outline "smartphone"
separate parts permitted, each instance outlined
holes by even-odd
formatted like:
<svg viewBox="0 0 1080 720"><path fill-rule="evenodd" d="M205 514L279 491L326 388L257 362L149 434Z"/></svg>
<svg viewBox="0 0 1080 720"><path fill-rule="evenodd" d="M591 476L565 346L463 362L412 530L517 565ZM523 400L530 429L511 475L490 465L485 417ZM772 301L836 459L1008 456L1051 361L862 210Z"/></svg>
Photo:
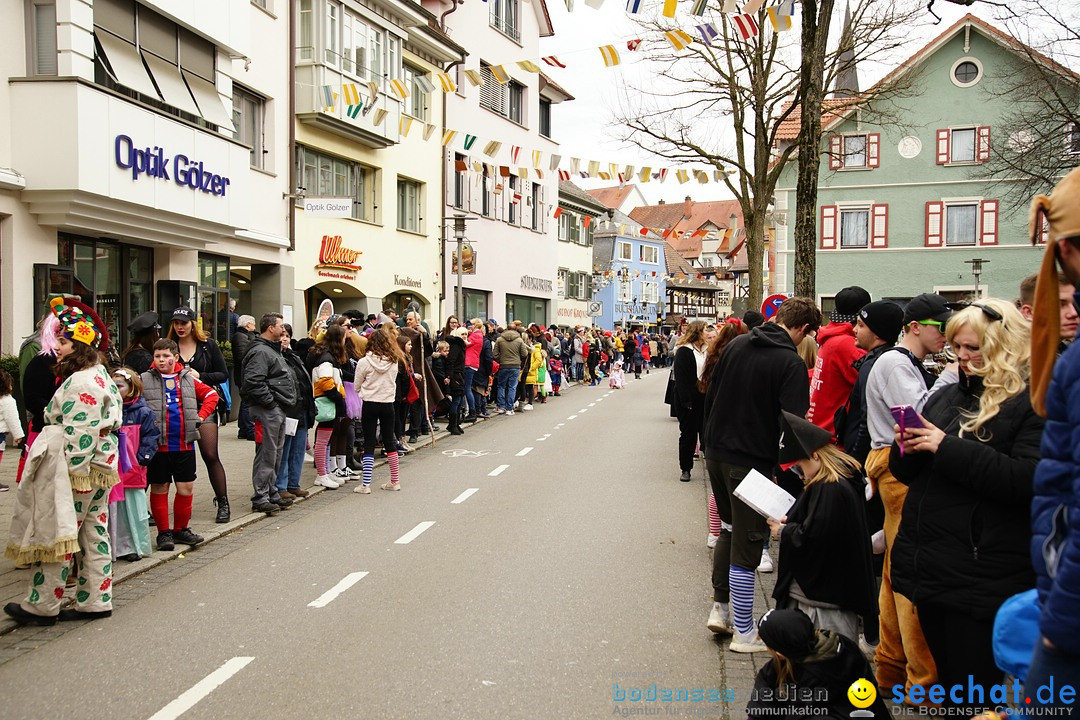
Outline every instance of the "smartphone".
<svg viewBox="0 0 1080 720"><path fill-rule="evenodd" d="M903 405L889 408L901 431L909 428L916 427L921 428L925 426L912 406L908 405Z"/></svg>

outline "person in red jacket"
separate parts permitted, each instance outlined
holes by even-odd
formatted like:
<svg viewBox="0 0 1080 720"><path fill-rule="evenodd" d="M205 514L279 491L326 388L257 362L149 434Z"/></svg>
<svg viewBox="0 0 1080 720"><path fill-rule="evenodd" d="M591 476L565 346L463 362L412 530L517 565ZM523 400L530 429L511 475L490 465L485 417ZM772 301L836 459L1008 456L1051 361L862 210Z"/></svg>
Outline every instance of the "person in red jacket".
<svg viewBox="0 0 1080 720"><path fill-rule="evenodd" d="M835 442L834 417L838 409L846 404L858 375L853 363L864 355L865 351L856 347L855 342L854 324L859 310L871 301L869 293L861 287L851 286L841 290L835 297L836 309L831 313L829 324L821 328L816 337L819 346L817 358L810 382L810 406L807 419L815 425L831 433Z"/></svg>

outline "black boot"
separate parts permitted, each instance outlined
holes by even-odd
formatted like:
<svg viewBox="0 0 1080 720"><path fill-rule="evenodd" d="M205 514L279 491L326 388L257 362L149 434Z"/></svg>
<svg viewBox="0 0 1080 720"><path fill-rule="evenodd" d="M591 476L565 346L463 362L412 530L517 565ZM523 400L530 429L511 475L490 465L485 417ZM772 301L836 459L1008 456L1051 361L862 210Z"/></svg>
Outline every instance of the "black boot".
<svg viewBox="0 0 1080 720"><path fill-rule="evenodd" d="M214 501L216 503L217 507L215 522L220 524L230 522L231 517L230 507L228 497L216 497Z"/></svg>
<svg viewBox="0 0 1080 720"><path fill-rule="evenodd" d="M459 424L459 416L456 414L451 414L448 418L448 429L451 435L463 435L464 433Z"/></svg>

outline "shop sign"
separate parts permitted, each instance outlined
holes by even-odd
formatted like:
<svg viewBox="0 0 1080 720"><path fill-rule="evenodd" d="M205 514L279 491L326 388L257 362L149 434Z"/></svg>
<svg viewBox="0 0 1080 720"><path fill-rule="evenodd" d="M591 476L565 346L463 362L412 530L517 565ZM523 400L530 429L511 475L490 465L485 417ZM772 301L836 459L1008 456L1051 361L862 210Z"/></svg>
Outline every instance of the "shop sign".
<svg viewBox="0 0 1080 720"><path fill-rule="evenodd" d="M324 235L321 242L319 260L315 266L319 276L344 279L355 279L355 273L363 269L356 261L363 252L343 247L341 235L330 236Z"/></svg>
<svg viewBox="0 0 1080 720"><path fill-rule="evenodd" d="M305 214L315 217L326 218L352 218L353 206L353 198L321 198L319 199L304 199L303 206Z"/></svg>
<svg viewBox="0 0 1080 720"><path fill-rule="evenodd" d="M158 146L143 148L135 148L132 138L124 134L116 135L114 146L114 157L116 165L122 169L131 170L132 179L137 180L142 175L167 181L172 180L178 185L216 196L224 197L228 186L231 182L229 178L212 172L206 169L202 161L196 162L181 152L169 158L165 157L165 150Z"/></svg>
<svg viewBox="0 0 1080 720"><path fill-rule="evenodd" d="M421 289L422 285L421 281L412 279L410 276L402 277L395 274L394 277L394 284L412 288Z"/></svg>
<svg viewBox="0 0 1080 720"><path fill-rule="evenodd" d="M587 319L591 316L584 310L579 308L559 307L556 312L556 316L559 318L578 319Z"/></svg>
<svg viewBox="0 0 1080 720"><path fill-rule="evenodd" d="M616 312L631 315L645 315L648 310L648 304L646 303L622 302L615 305Z"/></svg>
<svg viewBox="0 0 1080 720"><path fill-rule="evenodd" d="M553 292L553 281L551 280L537 278L525 275L520 277L520 289L538 291L550 293Z"/></svg>

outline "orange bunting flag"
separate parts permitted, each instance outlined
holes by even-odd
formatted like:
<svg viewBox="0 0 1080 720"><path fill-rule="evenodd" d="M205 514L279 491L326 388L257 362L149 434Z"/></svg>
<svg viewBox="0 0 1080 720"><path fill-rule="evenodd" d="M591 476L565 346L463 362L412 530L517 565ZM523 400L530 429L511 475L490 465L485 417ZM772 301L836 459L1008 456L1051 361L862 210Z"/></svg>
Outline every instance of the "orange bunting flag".
<svg viewBox="0 0 1080 720"><path fill-rule="evenodd" d="M619 55L614 45L607 45L599 47L599 48L605 67L612 67L620 64L620 60Z"/></svg>
<svg viewBox="0 0 1080 720"><path fill-rule="evenodd" d="M792 29L792 19L790 15L782 14L782 6L774 6L767 9L767 13L770 21L775 31L780 32L788 31Z"/></svg>
<svg viewBox="0 0 1080 720"><path fill-rule="evenodd" d="M680 51L684 49L693 42L693 38L685 31L677 29L665 32L664 36L676 51Z"/></svg>
<svg viewBox="0 0 1080 720"><path fill-rule="evenodd" d="M455 160L455 170L458 172L464 172L468 170L467 162L463 160Z"/></svg>
<svg viewBox="0 0 1080 720"><path fill-rule="evenodd" d="M503 190L503 184L499 183L494 186L493 194L497 195L501 195L501 194Z"/></svg>
<svg viewBox="0 0 1080 720"><path fill-rule="evenodd" d="M608 173L604 172L598 172L597 175L601 180L607 181L611 180L612 176Z"/></svg>
<svg viewBox="0 0 1080 720"><path fill-rule="evenodd" d="M592 220L592 216L586 215L584 215L582 220L584 228L588 228L590 225Z"/></svg>
<svg viewBox="0 0 1080 720"><path fill-rule="evenodd" d="M563 212L563 208L561 207L556 207L554 210L553 214L553 218L559 218Z"/></svg>
<svg viewBox="0 0 1080 720"><path fill-rule="evenodd" d="M677 5L677 0L664 0L664 3L662 12L663 16L671 18L675 17Z"/></svg>
<svg viewBox="0 0 1080 720"><path fill-rule="evenodd" d="M499 175L502 177L511 177L511 169L507 166L499 166Z"/></svg>

